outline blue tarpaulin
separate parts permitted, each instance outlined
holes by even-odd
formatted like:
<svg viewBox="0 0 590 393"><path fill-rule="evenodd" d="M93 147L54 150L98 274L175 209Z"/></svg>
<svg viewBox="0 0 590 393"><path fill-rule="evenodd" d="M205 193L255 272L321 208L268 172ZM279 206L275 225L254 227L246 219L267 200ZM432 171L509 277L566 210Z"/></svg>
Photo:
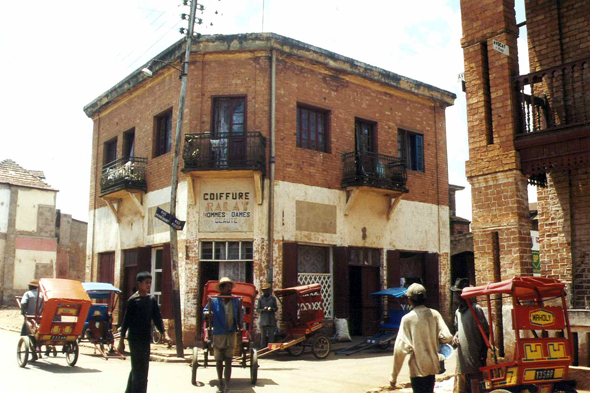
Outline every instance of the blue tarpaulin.
<svg viewBox="0 0 590 393"><path fill-rule="evenodd" d="M403 297L406 293L407 292L407 288L403 287L392 287L394 288L390 288L376 292L371 294L373 296L389 296L397 298Z"/></svg>
<svg viewBox="0 0 590 393"><path fill-rule="evenodd" d="M116 287L109 283L87 282L82 284L85 290L88 294L90 298L98 299L99 298L109 298L112 292L121 293L121 291Z"/></svg>

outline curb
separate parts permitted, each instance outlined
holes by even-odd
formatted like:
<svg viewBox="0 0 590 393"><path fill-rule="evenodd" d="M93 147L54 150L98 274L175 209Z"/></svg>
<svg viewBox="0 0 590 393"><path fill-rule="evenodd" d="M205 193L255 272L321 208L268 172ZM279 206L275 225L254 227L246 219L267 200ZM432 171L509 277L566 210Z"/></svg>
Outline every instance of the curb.
<svg viewBox="0 0 590 393"><path fill-rule="evenodd" d="M2 325L0 325L0 329L3 330L19 333L20 331L20 330L6 326Z"/></svg>

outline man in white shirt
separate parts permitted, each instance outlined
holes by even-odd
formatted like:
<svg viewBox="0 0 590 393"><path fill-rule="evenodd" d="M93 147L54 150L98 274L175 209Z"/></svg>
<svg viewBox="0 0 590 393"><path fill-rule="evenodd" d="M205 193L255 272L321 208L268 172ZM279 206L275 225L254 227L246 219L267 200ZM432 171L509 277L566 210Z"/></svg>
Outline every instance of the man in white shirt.
<svg viewBox="0 0 590 393"><path fill-rule="evenodd" d="M410 374L413 393L433 393L436 374L440 373L440 361L445 358L437 353L441 343L450 343L453 337L439 312L424 306L426 298L426 289L421 284L413 283L408 289L406 294L413 309L402 318L395 344L393 359L393 369L390 381L391 386L396 388L397 379L406 355L410 355L409 362Z"/></svg>

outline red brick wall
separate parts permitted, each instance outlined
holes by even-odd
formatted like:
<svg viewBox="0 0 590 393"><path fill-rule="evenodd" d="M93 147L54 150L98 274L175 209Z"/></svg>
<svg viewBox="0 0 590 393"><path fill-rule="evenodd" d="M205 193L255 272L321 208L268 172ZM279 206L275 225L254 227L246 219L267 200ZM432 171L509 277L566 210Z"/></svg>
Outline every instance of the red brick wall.
<svg viewBox="0 0 590 393"><path fill-rule="evenodd" d="M590 57L590 2L586 1L566 0L557 1L553 0L525 0L527 20L527 34L528 38L530 69L535 71L555 66L584 58ZM561 20L561 42L560 39L558 17L558 3L560 3L559 15Z"/></svg>
<svg viewBox="0 0 590 393"><path fill-rule="evenodd" d="M343 165L341 154L354 150L354 131L355 117L377 122L378 146L379 153L397 156L397 128L424 134L425 158L425 172L408 171L407 187L410 191L403 199L443 205L448 205L448 186L445 117L444 108L425 98L358 78L359 83L350 82L323 67L279 55L277 67L276 142L276 179L305 184L340 189ZM259 131L268 138L270 117L270 58L268 52L234 52L193 55L190 66L184 132L207 132L211 130L212 97L226 95L245 95L247 99L247 131ZM118 99L113 106L95 120L90 208L93 209L94 188L97 174L99 179L103 161L103 143L117 135L118 158L122 153L123 132L135 127L135 156L148 157L147 176L148 191L164 188L170 184L172 153L152 158L154 125L153 117L172 107L174 134L180 84L177 73L173 70L162 76L157 74L133 91ZM330 110L330 153L322 153L296 147L296 103L312 105ZM96 207L105 206L99 198Z"/></svg>
<svg viewBox="0 0 590 393"><path fill-rule="evenodd" d="M342 154L355 150L354 130L356 118L377 122L378 153L398 157L397 138L398 128L424 135L425 155L425 173L409 170L407 187L410 191L403 199L448 206L448 184L446 148L445 111L429 101L405 93L388 91L384 86L366 83L362 84L353 83L317 66L310 68L283 56L277 64L277 102L276 127L277 131L276 150L277 159L276 179L314 186L340 189L343 168ZM296 123L297 103L310 105L330 111L330 153L325 153L296 147ZM439 186L437 200L437 169Z"/></svg>

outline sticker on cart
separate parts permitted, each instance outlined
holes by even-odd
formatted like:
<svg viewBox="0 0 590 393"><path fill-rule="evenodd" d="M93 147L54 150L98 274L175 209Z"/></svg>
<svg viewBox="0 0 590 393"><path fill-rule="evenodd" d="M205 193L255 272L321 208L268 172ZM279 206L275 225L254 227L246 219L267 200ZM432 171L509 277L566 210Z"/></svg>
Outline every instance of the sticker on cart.
<svg viewBox="0 0 590 393"><path fill-rule="evenodd" d="M536 309L538 310L531 311L529 315L529 320L532 325L543 327L553 325L555 322L555 318L553 313L545 309Z"/></svg>

